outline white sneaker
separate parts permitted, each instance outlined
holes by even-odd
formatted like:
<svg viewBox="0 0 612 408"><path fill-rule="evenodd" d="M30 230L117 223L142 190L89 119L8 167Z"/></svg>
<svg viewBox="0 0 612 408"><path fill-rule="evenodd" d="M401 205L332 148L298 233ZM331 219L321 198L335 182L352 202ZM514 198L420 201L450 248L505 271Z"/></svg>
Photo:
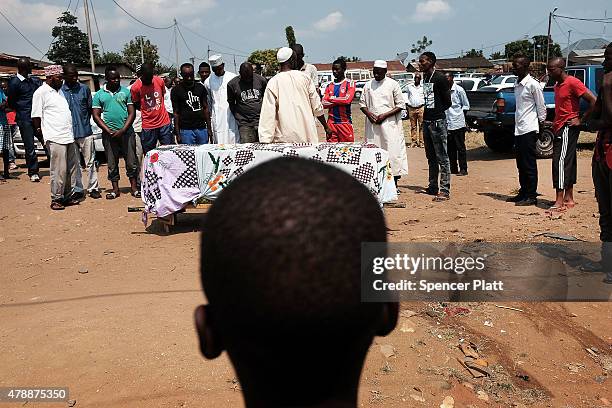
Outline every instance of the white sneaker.
<svg viewBox="0 0 612 408"><path fill-rule="evenodd" d="M34 174L30 176L30 181L33 182L40 182L40 178L38 174Z"/></svg>

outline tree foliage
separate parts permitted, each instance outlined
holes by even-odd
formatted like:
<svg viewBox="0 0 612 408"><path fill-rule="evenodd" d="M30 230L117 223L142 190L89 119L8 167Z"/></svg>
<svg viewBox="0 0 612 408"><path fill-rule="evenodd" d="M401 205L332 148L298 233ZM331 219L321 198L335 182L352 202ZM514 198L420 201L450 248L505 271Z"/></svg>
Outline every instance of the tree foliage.
<svg viewBox="0 0 612 408"><path fill-rule="evenodd" d="M122 55L116 52L110 51L109 51L96 58L96 64L117 64L122 63L124 62L123 57Z"/></svg>
<svg viewBox="0 0 612 408"><path fill-rule="evenodd" d="M490 59L496 60L500 59L504 59L505 58L505 54L501 52L497 51L495 52L494 52L490 55Z"/></svg>
<svg viewBox="0 0 612 408"><path fill-rule="evenodd" d="M256 50L252 52L248 59L248 61L254 64L261 64L263 67L263 76L269 76L274 75L278 71L279 67L277 57L277 53L278 49L266 49L262 50Z"/></svg>
<svg viewBox="0 0 612 408"><path fill-rule="evenodd" d="M473 48L472 49L465 53L464 58L470 58L479 57L483 57L483 51L481 50L477 50Z"/></svg>
<svg viewBox="0 0 612 408"><path fill-rule="evenodd" d="M296 43L296 38L294 30L292 26L288 26L285 28L285 32L287 41L289 47L293 47Z"/></svg>
<svg viewBox="0 0 612 408"><path fill-rule="evenodd" d="M530 58L535 61L544 62L546 58L547 36L545 35L538 35L533 37L533 41L527 40L527 39L511 42L505 45L505 54L507 58L511 59L515 56L521 54ZM549 57L561 57L561 50L560 45L551 41L549 52ZM534 45L535 47L535 53L534 50Z"/></svg>
<svg viewBox="0 0 612 408"><path fill-rule="evenodd" d="M414 42L412 45L412 47L410 51L412 53L420 53L427 50L427 48L431 46L433 42L430 40L425 36L423 36L423 38L419 40L416 41L416 45Z"/></svg>
<svg viewBox="0 0 612 408"><path fill-rule="evenodd" d="M360 57L354 56L350 57L344 56L340 56L337 58L342 59L343 59L347 62L358 62L362 60Z"/></svg>
<svg viewBox="0 0 612 408"><path fill-rule="evenodd" d="M60 25L53 27L51 34L55 38L46 57L58 64L73 63L79 65L88 65L90 62L90 55L87 34L81 31L77 25L78 18L66 10L57 20ZM97 45L93 43L94 58L98 57Z"/></svg>
<svg viewBox="0 0 612 408"><path fill-rule="evenodd" d="M133 66L136 66L142 63L141 54L141 37L137 36L125 44L122 52L124 61ZM155 66L157 66L159 61L158 47L149 40L145 38L142 42L144 58L144 62L151 63Z"/></svg>

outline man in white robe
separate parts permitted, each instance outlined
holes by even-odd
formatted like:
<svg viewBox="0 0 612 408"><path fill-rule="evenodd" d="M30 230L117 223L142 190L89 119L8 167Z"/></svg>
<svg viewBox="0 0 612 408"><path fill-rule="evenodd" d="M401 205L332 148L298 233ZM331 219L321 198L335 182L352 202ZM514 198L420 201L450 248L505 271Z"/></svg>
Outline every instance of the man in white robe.
<svg viewBox="0 0 612 408"><path fill-rule="evenodd" d="M387 69L387 62L382 60L376 60L373 69L374 79L370 81L364 86L360 101L361 111L366 115L365 132L366 142L374 144L388 152L392 171L396 185L401 176L408 174L408 164L401 114L401 110L405 108L405 103L400 86L394 79L386 77Z"/></svg>
<svg viewBox="0 0 612 408"><path fill-rule="evenodd" d="M295 56L291 48L283 47L277 53L277 57L280 64L280 72L270 79L264 94L258 129L260 143L319 143L314 117L318 119L328 135L332 133L324 116L324 110L316 89L315 85L307 75L300 71L292 70Z"/></svg>
<svg viewBox="0 0 612 408"><path fill-rule="evenodd" d="M212 136L213 143L222 144L234 144L239 142L239 135L237 123L229 107L227 96L227 85L230 80L238 75L225 71L225 67L222 56L218 55L212 55L209 60L213 73L205 80L204 85L208 94L208 102L211 114Z"/></svg>

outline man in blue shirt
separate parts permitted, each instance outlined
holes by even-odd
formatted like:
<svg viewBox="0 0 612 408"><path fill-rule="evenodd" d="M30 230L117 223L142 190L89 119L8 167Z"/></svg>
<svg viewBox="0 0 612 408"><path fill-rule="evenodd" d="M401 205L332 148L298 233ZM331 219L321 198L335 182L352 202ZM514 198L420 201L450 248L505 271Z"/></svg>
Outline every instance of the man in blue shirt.
<svg viewBox="0 0 612 408"><path fill-rule="evenodd" d="M35 150L34 137L41 133L36 133L32 123L31 115L32 101L33 93L43 84L39 79L31 76L31 66L29 58L20 58L17 62L18 74L9 80L8 99L9 107L16 111L16 120L26 151L25 156L28 169L28 174L32 182L40 182L39 167ZM44 142L40 136L39 140L44 147Z"/></svg>
<svg viewBox="0 0 612 408"><path fill-rule="evenodd" d="M450 164L451 173L461 176L468 176L467 164L465 140L466 126L465 116L464 112L470 109L469 102L465 90L460 86L454 83L454 75L451 71L445 74L449 83L451 94L451 105L446 111L446 121L448 133L448 153Z"/></svg>
<svg viewBox="0 0 612 408"><path fill-rule="evenodd" d="M87 185L87 190L91 198L97 199L101 197L99 190L97 171L95 164L95 149L93 132L91 126L92 97L90 89L86 85L82 84L78 81L78 71L73 64L67 64L63 66L64 78L64 82L62 89L65 98L66 98L71 112L73 132L75 141L75 148L82 153L88 173L89 179ZM84 192L81 169L79 164L76 173L76 183L74 196L79 199L84 197Z"/></svg>

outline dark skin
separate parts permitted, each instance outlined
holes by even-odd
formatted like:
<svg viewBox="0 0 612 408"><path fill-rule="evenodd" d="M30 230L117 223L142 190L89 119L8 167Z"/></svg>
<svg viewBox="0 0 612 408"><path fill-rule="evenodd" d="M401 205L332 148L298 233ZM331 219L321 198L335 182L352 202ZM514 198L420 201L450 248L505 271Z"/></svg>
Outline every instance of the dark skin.
<svg viewBox="0 0 612 408"><path fill-rule="evenodd" d="M239 72L240 74L240 81L246 83L252 87L253 83L253 66L249 62L245 62L241 64ZM232 113L236 115L236 102L233 97L228 98L229 106Z"/></svg>
<svg viewBox="0 0 612 408"><path fill-rule="evenodd" d="M397 107L387 112L377 115L373 113L366 107L362 107L361 110L366 116L371 123L379 125L383 123L388 118L397 114L401 112L402 108L401 107ZM379 82L385 79L387 71L387 68L374 67L373 72L374 80Z"/></svg>
<svg viewBox="0 0 612 408"><path fill-rule="evenodd" d="M434 74L433 73L436 64L432 62L427 56L423 55L419 56L419 61L420 71L428 75Z"/></svg>
<svg viewBox="0 0 612 408"><path fill-rule="evenodd" d="M210 76L211 72L210 67L204 66L198 71L200 77L201 82L203 82Z"/></svg>
<svg viewBox="0 0 612 408"><path fill-rule="evenodd" d="M70 67L66 69L64 69L64 81L66 85L70 87L74 87L78 82L79 84L78 77L78 72L75 67ZM91 106L89 106L90 115L91 113Z"/></svg>
<svg viewBox="0 0 612 408"><path fill-rule="evenodd" d="M559 84L563 83L568 76L568 75L565 71L565 61L561 58L552 58L547 65L547 70L550 77ZM572 207L576 204L573 198L573 186L571 186L566 189L556 189L556 200L552 207L564 209L568 206ZM580 126L582 122L590 117L594 109L595 109L596 99L592 93L588 90L580 97L583 98L589 103L589 107L582 118L578 117L572 118L569 123L569 126Z"/></svg>
<svg viewBox="0 0 612 408"><path fill-rule="evenodd" d="M225 65L224 63L216 67L213 67L212 70L216 76L220 77L224 75L225 73Z"/></svg>
<svg viewBox="0 0 612 408"><path fill-rule="evenodd" d="M294 53L290 59L280 64L280 72L287 72L293 70L293 68L295 64L295 51ZM332 132L331 128L328 125L324 115L321 115L316 118L320 122L328 136L331 136Z"/></svg>
<svg viewBox="0 0 612 408"><path fill-rule="evenodd" d="M245 401L246 407L257 407L276 406L268 402L269 396L260 394L257 389L251 385L251 375L257 375L257 367L247 367L234 357L233 349L228 349L223 340L223 334L214 323L215 319L213 309L208 304L198 306L194 313L196 329L198 334L200 350L206 359L214 359L220 356L223 351L227 351L234 366L237 370ZM338 389L333 397L328 400L318 403L317 407L357 407L359 383L363 362L356 364L343 374L343 382L342 389ZM397 323L399 308L399 303L385 303L377 324L375 336L386 336L394 329ZM372 339L355 339L355 341L362 340L372 343Z"/></svg>
<svg viewBox="0 0 612 408"><path fill-rule="evenodd" d="M302 45L298 44L295 44L292 48L294 52L295 60L293 61L294 65L293 64L294 69L299 70L303 67L305 63L303 59L305 55L304 52Z"/></svg>
<svg viewBox="0 0 612 408"><path fill-rule="evenodd" d="M102 109L98 108L94 108L92 111L92 116L95 122L100 128L104 132L108 134L113 138L120 138L129 130L133 123L135 118L135 110L134 105L127 105L128 117L123 127L118 130L111 130L102 119ZM105 75L106 83L106 89L114 93L120 89L120 74L116 71L110 71ZM136 177L131 177L130 182L131 192L134 193L138 191ZM118 197L120 194L118 181L112 181L112 190Z"/></svg>
<svg viewBox="0 0 612 408"><path fill-rule="evenodd" d="M182 84L188 89L192 89L195 85L195 77L193 67L186 66L181 69ZM174 125L176 130L177 140L178 143L181 143L180 134L180 112L177 106L173 105L174 117ZM202 107L201 111L207 126L207 129L211 129L211 122L209 108L206 100L201 100ZM209 135L209 143L210 141L210 133Z"/></svg>
<svg viewBox="0 0 612 408"><path fill-rule="evenodd" d="M446 73L445 76L448 82L450 87L452 87L454 84L454 76L448 73Z"/></svg>
<svg viewBox="0 0 612 408"><path fill-rule="evenodd" d="M415 86L419 86L421 82L421 76L418 72L417 74L415 74L414 80L414 84Z"/></svg>
<svg viewBox="0 0 612 408"><path fill-rule="evenodd" d="M19 74L27 78L31 73L31 66L30 59L28 58L19 58L17 62L17 69Z"/></svg>

